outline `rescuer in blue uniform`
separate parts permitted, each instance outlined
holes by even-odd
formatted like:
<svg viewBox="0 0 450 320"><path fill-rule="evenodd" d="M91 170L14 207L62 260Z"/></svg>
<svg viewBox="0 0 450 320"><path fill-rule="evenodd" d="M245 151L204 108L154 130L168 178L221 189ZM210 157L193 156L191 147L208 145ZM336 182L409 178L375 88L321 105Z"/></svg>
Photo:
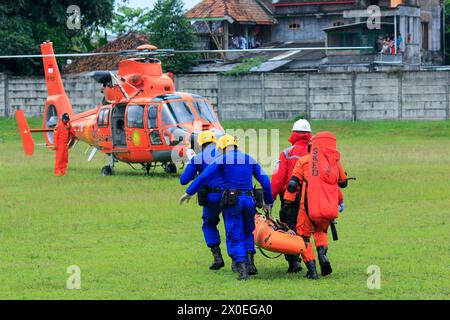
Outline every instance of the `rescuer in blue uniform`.
<svg viewBox="0 0 450 320"><path fill-rule="evenodd" d="M224 190L224 181L221 175L217 173L210 178L206 186L198 193L199 203L203 208L203 213L202 218L203 222L202 227L204 238L207 245L211 250L213 257L213 262L208 269L217 270L224 267L224 261L221 253L220 244L221 243L220 236L217 226L220 221L220 216L221 210L220 203L222 194ZM201 174L209 164L213 162L216 157L216 137L214 133L209 131L203 131L199 134L197 139L198 145L202 148L201 152L192 158L180 178L181 185L185 185L196 178L198 174Z"/></svg>
<svg viewBox="0 0 450 320"><path fill-rule="evenodd" d="M222 196L222 202L227 241L228 252L233 261L236 265L239 275L238 280L246 280L249 276L258 273L254 263L254 258L255 250L253 232L255 228L254 216L256 212L256 208L253 196L253 187L252 178L255 177L262 187L264 192L264 209L269 211L273 201L270 180L267 175L256 161L248 155L239 151L237 147L236 139L230 135L225 135L218 140L217 144L218 150L222 150L223 155L216 158L188 188L185 193L180 199L180 204L189 199L218 174L222 175L225 181L225 190Z"/></svg>

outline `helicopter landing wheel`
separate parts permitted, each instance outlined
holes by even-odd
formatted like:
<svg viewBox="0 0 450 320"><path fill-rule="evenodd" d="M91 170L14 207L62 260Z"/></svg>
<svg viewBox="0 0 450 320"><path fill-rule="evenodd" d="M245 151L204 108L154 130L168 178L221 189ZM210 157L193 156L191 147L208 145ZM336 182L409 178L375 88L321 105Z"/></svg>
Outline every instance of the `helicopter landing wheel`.
<svg viewBox="0 0 450 320"><path fill-rule="evenodd" d="M111 176L113 173L113 171L109 165L108 166L104 166L102 169L102 176Z"/></svg>
<svg viewBox="0 0 450 320"><path fill-rule="evenodd" d="M170 173L173 174L177 172L177 168L175 164L173 163L168 163L164 165L164 169L166 173Z"/></svg>
<svg viewBox="0 0 450 320"><path fill-rule="evenodd" d="M152 164L150 163L146 163L145 165L145 169L147 177L149 174L150 176L150 171L152 168Z"/></svg>

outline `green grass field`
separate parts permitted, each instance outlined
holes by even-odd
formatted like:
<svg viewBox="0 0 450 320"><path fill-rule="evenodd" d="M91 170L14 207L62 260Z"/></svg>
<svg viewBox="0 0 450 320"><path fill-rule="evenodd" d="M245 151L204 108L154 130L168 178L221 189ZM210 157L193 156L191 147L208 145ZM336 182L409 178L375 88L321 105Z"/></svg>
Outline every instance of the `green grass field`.
<svg viewBox="0 0 450 320"><path fill-rule="evenodd" d="M227 267L217 272L208 270L211 258L202 238L200 209L193 200L189 205L181 207L176 202L185 189L178 184L178 175L164 175L161 169L148 178L124 164L118 164L115 176L105 178L100 175L100 168L107 163L107 158L99 153L92 162L86 162L85 145L80 143L71 152L67 178L53 178L53 152L43 148L37 149L33 160L24 156L14 120L0 118L0 298L7 299L293 299L450 299L450 257L449 252L450 230L450 122L312 122L314 130L330 130L336 134L346 170L358 179L344 191L347 208L339 220L338 228L340 240L331 244L329 257L335 270L331 276L314 281L304 279L304 273L287 276L285 259L268 260L258 253L255 260L260 273L247 282L238 282L230 269L230 259L226 257ZM281 128L282 147L286 146L291 122L224 122L225 128ZM67 269L71 264L81 267L81 290L66 289ZM370 264L381 267L381 290L367 289L367 268ZM36 119L30 122L37 127L41 121ZM223 223L219 227L223 236Z"/></svg>

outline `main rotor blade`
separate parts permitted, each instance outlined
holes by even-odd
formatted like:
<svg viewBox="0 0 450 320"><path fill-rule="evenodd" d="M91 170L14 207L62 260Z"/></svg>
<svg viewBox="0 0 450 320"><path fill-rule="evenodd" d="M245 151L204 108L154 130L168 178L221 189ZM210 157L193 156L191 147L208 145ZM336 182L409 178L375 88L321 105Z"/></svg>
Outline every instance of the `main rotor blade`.
<svg viewBox="0 0 450 320"><path fill-rule="evenodd" d="M47 55L38 54L26 55L0 55L0 59L4 59L27 58L35 58L56 57L80 57L101 56L114 55L127 56L131 55L134 56L138 56L145 55L143 56L151 55L155 55L155 56L167 54L172 54L174 50L170 49L162 49L160 50L149 51L135 50L127 50L111 52L102 52L80 53L57 54Z"/></svg>
<svg viewBox="0 0 450 320"><path fill-rule="evenodd" d="M79 53L44 55L35 54L31 55L1 55L0 59L10 59L33 58L58 57L79 57L102 56L112 55L129 56L146 56L151 55L155 56L164 55L179 54L202 53L223 53L232 52L236 53L243 52L247 53L270 52L300 51L329 50L360 50L373 49L373 47L307 47L305 48L272 48L250 49L239 49L217 50L184 50L162 49L154 51L124 50L125 51L107 52Z"/></svg>
<svg viewBox="0 0 450 320"><path fill-rule="evenodd" d="M83 53L63 54L43 55L36 54L32 55L6 55L0 56L0 59L6 59L25 58L35 58L56 57L85 57L92 56L113 55L117 55L121 53L119 52L102 52L100 53Z"/></svg>
<svg viewBox="0 0 450 320"><path fill-rule="evenodd" d="M179 53L183 54L184 53L216 53L239 52L269 52L292 51L303 51L326 50L358 50L373 49L373 47L307 47L305 48L272 48L250 49L239 49L217 50L174 50L175 54Z"/></svg>

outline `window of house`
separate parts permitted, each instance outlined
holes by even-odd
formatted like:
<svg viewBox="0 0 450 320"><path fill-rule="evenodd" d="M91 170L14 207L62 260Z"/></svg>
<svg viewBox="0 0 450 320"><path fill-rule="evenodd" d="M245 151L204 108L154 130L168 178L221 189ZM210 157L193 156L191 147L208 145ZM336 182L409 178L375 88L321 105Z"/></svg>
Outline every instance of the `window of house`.
<svg viewBox="0 0 450 320"><path fill-rule="evenodd" d="M429 24L425 22L423 22L422 25L422 47L424 50L428 50L429 48Z"/></svg>
<svg viewBox="0 0 450 320"><path fill-rule="evenodd" d="M302 25L301 24L298 20L294 20L294 21L289 22L288 28L291 30L298 30L302 29Z"/></svg>
<svg viewBox="0 0 450 320"><path fill-rule="evenodd" d="M343 21L335 21L334 23L333 21L333 26L336 27L345 25L345 22Z"/></svg>
<svg viewBox="0 0 450 320"><path fill-rule="evenodd" d="M127 110L127 127L130 128L144 128L144 118L143 120L144 114L144 106L140 105L128 105Z"/></svg>

